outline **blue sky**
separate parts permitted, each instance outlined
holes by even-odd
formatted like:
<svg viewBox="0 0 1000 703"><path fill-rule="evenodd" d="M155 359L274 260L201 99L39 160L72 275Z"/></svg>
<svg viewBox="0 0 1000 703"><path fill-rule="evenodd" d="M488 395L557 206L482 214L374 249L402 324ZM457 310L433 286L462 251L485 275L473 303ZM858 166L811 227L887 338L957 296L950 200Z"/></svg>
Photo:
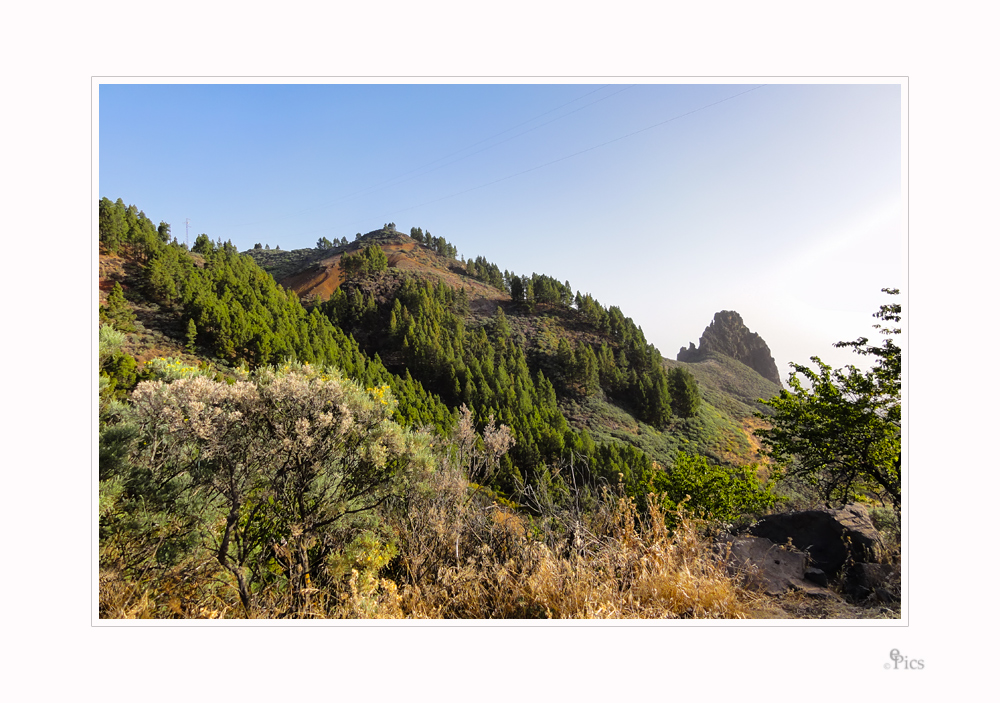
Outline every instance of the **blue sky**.
<svg viewBox="0 0 1000 703"><path fill-rule="evenodd" d="M246 249L258 242L289 249L313 246L320 236L352 238L392 220L402 232L416 225L452 242L465 257L482 256L517 274L545 273L624 311L668 359L697 338L718 310L736 310L768 342L784 379L789 361L805 362L813 354L836 366L863 361L830 345L871 333L871 313L885 300L881 287L905 287L905 196L902 185L901 85L897 84L774 84L742 80L709 84L403 85L101 85L99 93L99 195L135 204L157 223L165 219L182 242L189 217L191 242L199 232Z"/></svg>

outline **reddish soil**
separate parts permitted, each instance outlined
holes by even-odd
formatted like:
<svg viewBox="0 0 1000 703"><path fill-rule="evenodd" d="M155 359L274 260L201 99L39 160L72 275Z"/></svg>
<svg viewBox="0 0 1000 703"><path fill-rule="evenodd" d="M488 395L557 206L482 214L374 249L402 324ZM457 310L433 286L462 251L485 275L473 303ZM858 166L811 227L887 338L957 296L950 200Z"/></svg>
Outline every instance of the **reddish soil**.
<svg viewBox="0 0 1000 703"><path fill-rule="evenodd" d="M504 298L504 294L490 286L462 275L450 266L460 266L426 250L413 242L380 244L387 256L389 267L402 270L421 271L442 278L450 287L465 288L477 312L488 310L491 314L497 305L494 301ZM327 300L343 281L339 266L342 254L338 254L312 265L305 270L278 281L283 287L293 289L300 298L319 296Z"/></svg>
<svg viewBox="0 0 1000 703"><path fill-rule="evenodd" d="M337 255L320 262L301 272L288 277L279 281L282 286L294 290L301 299L310 296L320 296L324 299L328 299L342 282L339 264L341 255Z"/></svg>
<svg viewBox="0 0 1000 703"><path fill-rule="evenodd" d="M106 254L102 248L99 258L99 278L98 282L99 290L99 302L104 305L108 295L114 287L115 282L121 283L123 290L128 290L129 286L126 280L125 264L125 260L119 256Z"/></svg>

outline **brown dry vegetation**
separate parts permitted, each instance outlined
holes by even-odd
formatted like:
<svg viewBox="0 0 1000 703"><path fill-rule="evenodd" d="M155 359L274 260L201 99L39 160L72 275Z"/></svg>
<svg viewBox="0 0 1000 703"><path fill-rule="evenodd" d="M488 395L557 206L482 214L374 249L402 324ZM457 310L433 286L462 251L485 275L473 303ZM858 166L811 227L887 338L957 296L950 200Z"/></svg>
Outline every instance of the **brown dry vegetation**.
<svg viewBox="0 0 1000 703"><path fill-rule="evenodd" d="M676 522L655 509L641 519L631 501L607 493L596 512L576 516L549 514L532 518L486 498L456 470L447 468L431 473L386 515L394 534L395 559L387 559L388 548L376 540L350 560L338 589L311 592L307 608L293 616L308 618L606 619L749 618L779 607L772 600L743 588L725 567L698 523L685 517ZM100 610L102 618L285 618L291 605L283 593L263 594L255 611L246 614L225 574L206 557L137 583L124 580L113 569L100 570Z"/></svg>
<svg viewBox="0 0 1000 703"><path fill-rule="evenodd" d="M745 436L750 447L749 451L738 453L727 451L720 453L723 459L737 465L748 463L758 464L759 468L758 477L765 480L771 471L771 460L762 451L762 446L759 438L753 433L757 430L770 427L769 423L759 418L746 417L738 419L741 433Z"/></svg>

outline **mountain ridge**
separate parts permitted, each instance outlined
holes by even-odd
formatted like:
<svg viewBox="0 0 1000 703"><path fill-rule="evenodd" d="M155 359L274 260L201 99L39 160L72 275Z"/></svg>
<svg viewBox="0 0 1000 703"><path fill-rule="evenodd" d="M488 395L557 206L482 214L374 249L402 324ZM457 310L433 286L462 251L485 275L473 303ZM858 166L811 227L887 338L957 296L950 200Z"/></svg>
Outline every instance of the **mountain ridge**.
<svg viewBox="0 0 1000 703"><path fill-rule="evenodd" d="M773 395L756 373L734 361L705 359L700 365L667 361L625 313L546 275L516 275L480 258L459 261L454 245L413 228L409 237L388 227L334 243L322 238L315 249L286 251L259 247L241 254L231 245L200 234L192 250L161 238L145 219L116 232L114 213L125 206L102 200L102 258L118 254L127 265L108 275L120 280L128 294L121 304L140 312L140 330L121 347L134 368L157 357L175 356L203 368L217 368L216 377L239 377L238 367L282 364L284 360L335 365L367 388L388 385L399 400L398 422L448 435L461 405L472 408L480 425L490 416L511 428L517 440L498 476L498 487L509 492L525 481L558 487L559 466L576 456L589 457L589 481L624 482L627 494L644 501L655 480L683 454L700 455L717 465L738 466L761 462L747 427L755 392ZM124 393L137 377L120 374L116 387ZM110 301L109 282L101 277L102 301Z"/></svg>
<svg viewBox="0 0 1000 703"><path fill-rule="evenodd" d="M583 301L577 292L577 308L548 303L514 303L510 291L502 291L470 276L468 264L444 257L406 235L385 229L372 231L345 246L335 247L333 254L311 250L260 254L260 250L245 252L258 260L302 260L298 267L270 265L278 282L295 290L306 303L315 303L341 289L345 297L358 293L382 305L391 304L394 293L385 291L407 276L416 276L422 280L441 282L468 297L469 308L465 321L469 329L485 324L500 310L523 346L531 368L542 371L560 387L561 369L557 352L560 338L575 346L582 344L596 349L609 338L586 319L579 308ZM664 369L681 368L693 374L706 405L699 421L712 427L710 431L686 426L682 432L701 434L699 447L719 462L761 461L752 433L758 398L768 398L778 393L781 387L741 360L723 352L709 351L687 361L673 361L658 355ZM666 463L692 439L678 436L671 440L669 429L662 440L655 437L656 430L635 419L615 419L620 411L602 392L592 397L561 393L559 403L574 429L587 430L598 439L623 441L651 452ZM387 271L364 280L345 281L338 268L341 257L357 253L372 245L379 246L387 256ZM396 373L408 371L399 354L372 339L389 322L385 321L352 331L369 353L376 353ZM678 429L679 419L673 421L672 430ZM595 424L591 415L605 419ZM324 283L330 287L315 295ZM732 313L741 324L739 313ZM626 401L624 411L630 417Z"/></svg>
<svg viewBox="0 0 1000 703"><path fill-rule="evenodd" d="M724 310L716 313L713 319L705 329L699 341L697 350L692 342L687 348L682 347L677 354L677 360L692 362L703 360L712 352L717 352L743 363L766 379L780 386L781 381L776 364L766 343L760 335L749 330L745 324L740 314L734 311Z"/></svg>

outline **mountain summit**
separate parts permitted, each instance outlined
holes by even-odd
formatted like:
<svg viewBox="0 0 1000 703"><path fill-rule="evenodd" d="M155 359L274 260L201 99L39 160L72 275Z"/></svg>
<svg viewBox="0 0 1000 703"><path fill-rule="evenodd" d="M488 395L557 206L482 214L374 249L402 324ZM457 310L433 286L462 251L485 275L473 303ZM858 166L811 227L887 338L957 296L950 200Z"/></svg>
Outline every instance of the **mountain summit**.
<svg viewBox="0 0 1000 703"><path fill-rule="evenodd" d="M750 331L745 325L741 316L736 311L719 311L702 335L697 350L692 342L688 348L680 348L676 360L684 362L695 362L705 359L711 351L717 352L734 359L749 367L768 380L780 385L781 381L776 365L768 346L758 334Z"/></svg>

